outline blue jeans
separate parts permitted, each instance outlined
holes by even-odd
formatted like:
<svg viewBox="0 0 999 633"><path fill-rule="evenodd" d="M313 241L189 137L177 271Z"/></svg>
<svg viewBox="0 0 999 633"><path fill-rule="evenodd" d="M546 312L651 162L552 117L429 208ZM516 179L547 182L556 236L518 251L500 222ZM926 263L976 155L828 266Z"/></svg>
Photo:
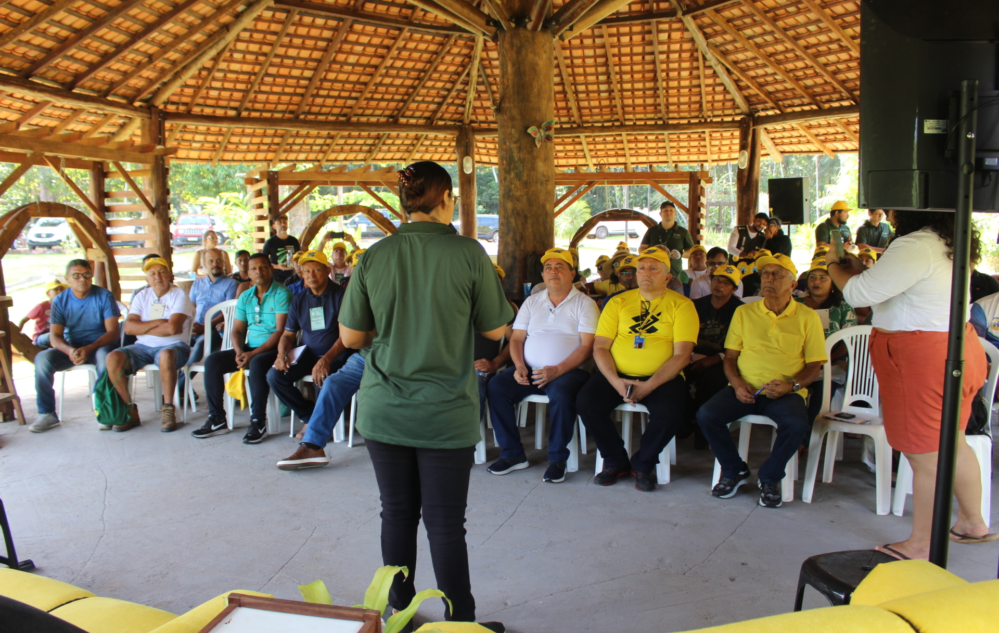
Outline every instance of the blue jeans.
<svg viewBox="0 0 999 633"><path fill-rule="evenodd" d="M38 353L34 360L35 370L36 404L38 415L55 414L55 399L53 383L55 373L69 369L74 365L67 355L55 348L51 348ZM95 364L98 378L106 371L105 359L110 352L117 348L117 344L113 343L98 349L85 361L89 364Z"/></svg>
<svg viewBox="0 0 999 633"><path fill-rule="evenodd" d="M727 426L747 415L760 415L770 418L777 426L777 437L770 456L759 468L758 477L761 482L776 485L783 480L787 463L797 451L810 427L804 398L795 393L790 393L776 400L772 400L761 394L753 404L742 403L736 397L733 387L727 386L710 400L698 411L697 422L721 466L723 477L734 479L741 472L748 469L748 465L741 458Z"/></svg>
<svg viewBox="0 0 999 633"><path fill-rule="evenodd" d="M33 342L35 345L44 349L48 349L52 347L50 341L50 332L46 332L38 335Z"/></svg>
<svg viewBox="0 0 999 633"><path fill-rule="evenodd" d="M311 416L306 421L308 425L302 442L325 448L335 426L354 394L358 392L365 365L365 359L359 354L352 354L340 369L326 378L317 397Z"/></svg>
<svg viewBox="0 0 999 633"><path fill-rule="evenodd" d="M122 349L128 352L133 374L147 365L154 364L159 366L159 360L162 352L169 349L174 352L176 369L180 371L187 363L192 349L187 344L178 341L161 347L154 347L138 344L127 346Z"/></svg>
<svg viewBox="0 0 999 633"><path fill-rule="evenodd" d="M568 461L569 455L568 445L572 438L577 415L576 398L580 390L592 376L583 369L573 369L543 387L519 384L514 377L515 367L509 367L488 382L488 401L494 430L501 449L501 459L515 459L525 454L517 425L516 412L518 403L529 395L546 395L549 399L549 412L550 418L548 458L550 462Z"/></svg>

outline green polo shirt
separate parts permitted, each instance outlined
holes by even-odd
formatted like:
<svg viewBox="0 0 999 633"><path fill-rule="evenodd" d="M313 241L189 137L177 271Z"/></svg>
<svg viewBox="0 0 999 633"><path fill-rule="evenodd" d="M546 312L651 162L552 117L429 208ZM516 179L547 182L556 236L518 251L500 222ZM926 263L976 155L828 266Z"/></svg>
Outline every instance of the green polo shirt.
<svg viewBox="0 0 999 633"><path fill-rule="evenodd" d="M270 288L263 296L263 300L258 302L256 294L256 287L252 286L241 294L237 300L235 318L248 323L246 343L249 347L254 348L261 346L277 330L276 319L277 314L288 314L292 294L288 289L276 281L272 281Z"/></svg>
<svg viewBox="0 0 999 633"><path fill-rule="evenodd" d="M691 234L686 228L676 223L669 229L665 229L661 223L649 228L640 244L651 246L664 245L670 251L675 250L683 254L694 245ZM674 277L679 276L683 269L682 258L671 260L671 273Z"/></svg>
<svg viewBox="0 0 999 633"><path fill-rule="evenodd" d="M474 369L474 332L492 331L508 323L514 315L489 258L476 240L457 235L451 226L431 222L401 224L396 234L386 237L368 249L351 276L339 318L341 324L356 331L376 331L360 387L357 428L365 438L402 446L449 449L471 447L479 441L479 412L477 379Z"/></svg>
<svg viewBox="0 0 999 633"><path fill-rule="evenodd" d="M818 225L815 230L815 239L816 243L822 243L831 244L831 233L836 230L840 231L844 243L849 242L852 238L852 233L849 227L845 224L837 226L831 221L831 218L827 218L826 220Z"/></svg>

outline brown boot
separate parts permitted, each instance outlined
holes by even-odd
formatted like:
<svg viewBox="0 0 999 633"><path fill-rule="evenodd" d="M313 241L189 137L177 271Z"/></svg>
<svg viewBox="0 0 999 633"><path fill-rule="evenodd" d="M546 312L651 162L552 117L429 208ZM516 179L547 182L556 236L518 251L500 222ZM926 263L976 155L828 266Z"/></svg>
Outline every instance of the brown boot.
<svg viewBox="0 0 999 633"><path fill-rule="evenodd" d="M131 403L127 405L128 409L129 417L128 421L123 424L114 426L113 430L119 432L125 432L140 425L139 412L135 403Z"/></svg>
<svg viewBox="0 0 999 633"><path fill-rule="evenodd" d="M175 406L171 404L163 404L161 411L161 432L166 433L175 431L177 427L175 411Z"/></svg>
<svg viewBox="0 0 999 633"><path fill-rule="evenodd" d="M327 466L329 459L321 448L314 449L302 443L297 451L292 455L287 458L277 462L277 467L282 470L297 470Z"/></svg>

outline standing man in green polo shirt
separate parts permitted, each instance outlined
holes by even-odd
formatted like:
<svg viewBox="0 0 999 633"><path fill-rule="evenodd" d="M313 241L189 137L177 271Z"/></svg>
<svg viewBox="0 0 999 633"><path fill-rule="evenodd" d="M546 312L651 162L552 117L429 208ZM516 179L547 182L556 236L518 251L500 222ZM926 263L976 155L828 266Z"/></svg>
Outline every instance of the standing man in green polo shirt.
<svg viewBox="0 0 999 633"><path fill-rule="evenodd" d="M815 228L815 235L816 247L823 246L831 247L831 236L832 232L837 231L841 233L843 245L847 245L852 244L852 233L847 224L850 209L845 201L839 200L832 205L828 219L820 224Z"/></svg>
<svg viewBox="0 0 999 633"><path fill-rule="evenodd" d="M687 229L676 222L677 211L674 202L667 200L660 205L661 219L660 223L648 229L641 243L640 252L650 247L661 246L671 255L671 275L675 278L681 279L686 275L683 275L682 255L694 245L692 237Z"/></svg>
<svg viewBox="0 0 999 633"><path fill-rule="evenodd" d="M353 272L340 313L340 337L348 349L370 348L359 392L357 427L372 459L382 501L382 563L409 568L409 576L396 575L389 597L390 606L401 611L414 596L418 525L423 514L438 588L451 600L444 613L448 620L475 621L475 602L471 592L464 524L470 473L479 436L478 382L474 368L473 335L477 331L493 341L502 338L513 313L490 259L476 240L459 236L450 224L455 209L451 177L439 164L423 160L399 172L400 201L412 220L368 249Z"/></svg>
<svg viewBox="0 0 999 633"><path fill-rule="evenodd" d="M857 244L859 249L869 248L878 254L882 253L894 236L893 230L890 224L885 221L885 213L883 209L869 209L868 218L858 230L857 235Z"/></svg>
<svg viewBox="0 0 999 633"><path fill-rule="evenodd" d="M267 254L258 253L250 256L248 272L252 285L238 297L231 336L232 349L209 354L205 362L204 381L210 416L202 427L192 432L192 436L200 439L229 433L224 405L224 375L242 369L250 371L248 379L251 398L251 424L243 440L247 444L256 444L266 438L266 408L269 392L269 387L266 377L277 356L277 345L284 331L292 293L273 279L273 271Z"/></svg>

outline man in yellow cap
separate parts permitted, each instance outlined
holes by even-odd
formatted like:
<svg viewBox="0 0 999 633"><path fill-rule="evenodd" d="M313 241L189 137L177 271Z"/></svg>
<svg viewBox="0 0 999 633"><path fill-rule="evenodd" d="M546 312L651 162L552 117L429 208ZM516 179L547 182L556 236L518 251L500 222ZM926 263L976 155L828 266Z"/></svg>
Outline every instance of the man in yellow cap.
<svg viewBox="0 0 999 633"><path fill-rule="evenodd" d="M107 354L119 345L120 335L119 325L120 311L113 294L106 289L93 285L93 271L88 260L76 259L67 263L66 276L70 289L53 298L49 320L51 349L38 352L34 359L36 402L38 417L28 430L35 432L44 432L61 424L55 412L54 373L84 364L95 364L99 376L104 372Z"/></svg>
<svg viewBox="0 0 999 633"><path fill-rule="evenodd" d="M339 337L339 313L344 293L343 288L329 279L330 268L326 256L321 250L305 251L299 260L306 291L294 296L291 301L283 333L279 341L276 359L267 374L267 382L278 398L287 405L308 425L313 416L315 403L305 398L296 386L298 381L310 375L317 389L321 389L326 378L341 367L349 354ZM301 444L299 449L283 462L297 462L302 459L302 465L323 466L329 461L324 455L314 455L316 449Z"/></svg>
<svg viewBox="0 0 999 633"><path fill-rule="evenodd" d="M344 240L333 243L330 264L330 271L331 279L341 286L346 286L345 281L349 276L351 271L351 267L348 261L348 243L351 250L357 250L357 245L353 237L350 233L329 231L323 237L319 245L315 250L325 252L325 248L328 243L336 238Z"/></svg>
<svg viewBox="0 0 999 633"><path fill-rule="evenodd" d="M177 428L174 400L179 371L186 365L192 351L189 345L195 309L185 292L171 283L172 275L168 262L162 258L153 258L146 261L142 268L149 286L134 297L124 324L125 333L137 336L136 343L110 353L107 358L107 370L116 390L124 403L128 405L129 421L113 428L117 431L126 431L139 425L138 407L133 403L127 381L123 378L153 363L158 367L162 388L161 419L161 432L172 432Z"/></svg>
<svg viewBox="0 0 999 633"><path fill-rule="evenodd" d="M293 254L291 259L294 272L292 276L287 279L285 285L291 291L294 296L305 291L305 285L303 280L300 262L300 258L304 255L305 251L299 251Z"/></svg>
<svg viewBox="0 0 999 633"><path fill-rule="evenodd" d="M759 505L774 509L782 504L780 485L788 462L801 445L810 428L806 407L807 387L819 377L822 364L827 361L822 323L815 311L792 300L792 290L796 284L797 270L789 257L764 257L755 261L761 278L762 300L738 307L733 317L726 337L724 367L729 384L701 407L697 414L697 421L722 469L721 477L711 493L718 498L731 498L750 476L749 467L740 456L729 432L729 425L747 415L762 415L774 421L778 432L771 454L758 471Z"/></svg>
<svg viewBox="0 0 999 633"><path fill-rule="evenodd" d="M878 254L872 247L861 247L858 252L857 256L866 268L872 267L876 262Z"/></svg>
<svg viewBox="0 0 999 633"><path fill-rule="evenodd" d="M844 245L852 244L852 233L847 223L851 209L845 201L839 200L832 205L828 218L817 226L815 230L815 236L816 246L825 246L830 247L832 243L831 233L835 231L839 231L842 237L842 241Z"/></svg>
<svg viewBox="0 0 999 633"><path fill-rule="evenodd" d="M493 475L503 475L529 466L517 426L516 407L526 396L543 394L548 397L551 422L549 430L548 466L542 478L544 482L559 483L565 480L570 442L574 434L577 417L576 395L589 378L589 373L580 367L590 359L599 313L596 304L573 286L575 271L574 259L568 249L552 248L541 257L545 290L526 298L514 321L510 345L511 366L490 380L488 386L488 402L496 438L501 448L500 458L486 469Z"/></svg>
<svg viewBox="0 0 999 633"><path fill-rule="evenodd" d="M698 244L690 248L685 255L688 259L688 268L684 270L689 280L689 296L692 300L698 297L704 296L710 292L710 274L707 264L707 249L702 245Z"/></svg>
<svg viewBox="0 0 999 633"><path fill-rule="evenodd" d="M606 297L621 291L625 289L621 283L617 273L618 268L625 259L630 256L630 251L619 250L603 265L610 271L607 278L593 283L593 288L594 294L598 297Z"/></svg>
<svg viewBox="0 0 999 633"><path fill-rule="evenodd" d="M656 489L654 471L662 452L682 425L687 390L681 371L688 363L698 334L698 317L692 301L668 288L672 260L668 252L653 246L637 254L637 289L621 293L608 301L601 315L594 343L594 357L598 369L579 393L577 408L588 433L593 437L604 460L604 470L593 479L597 485L610 486L620 478L634 474L638 491L650 492ZM611 417L614 409L625 402L644 405L649 411L649 421L637 452L630 457Z"/></svg>

